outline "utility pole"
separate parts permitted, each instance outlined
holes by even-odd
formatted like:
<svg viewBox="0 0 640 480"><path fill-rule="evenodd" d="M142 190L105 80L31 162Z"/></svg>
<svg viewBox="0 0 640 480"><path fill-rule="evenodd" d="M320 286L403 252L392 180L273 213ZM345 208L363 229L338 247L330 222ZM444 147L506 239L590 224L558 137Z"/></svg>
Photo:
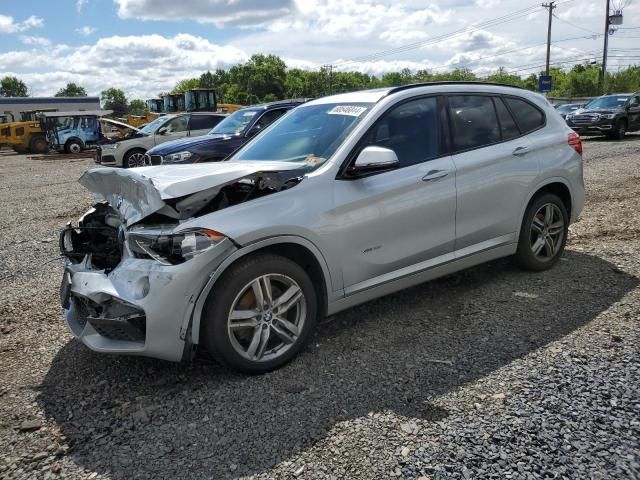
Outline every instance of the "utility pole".
<svg viewBox="0 0 640 480"><path fill-rule="evenodd" d="M600 74L599 83L599 90L601 94L604 94L606 73L607 62L608 42L610 23L610 19L609 15L610 11L610 0L606 0L605 22L604 35L604 42L603 53L602 66Z"/></svg>
<svg viewBox="0 0 640 480"><path fill-rule="evenodd" d="M550 1L549 3L543 4L541 6L548 9L548 22L547 43L546 62L546 66L545 75L549 77L550 71L550 58L551 36L552 20L553 14L553 10L558 7L555 5L556 1Z"/></svg>

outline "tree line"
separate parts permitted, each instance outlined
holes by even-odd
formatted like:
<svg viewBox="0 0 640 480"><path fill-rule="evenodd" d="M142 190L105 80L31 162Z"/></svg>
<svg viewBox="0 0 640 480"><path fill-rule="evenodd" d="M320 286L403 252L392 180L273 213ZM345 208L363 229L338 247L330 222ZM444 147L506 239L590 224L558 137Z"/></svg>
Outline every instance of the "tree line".
<svg viewBox="0 0 640 480"><path fill-rule="evenodd" d="M308 98L363 89L403 85L412 83L446 81L487 81L517 86L535 91L538 87L538 74L533 73L523 78L503 67L482 78L468 68L459 68L445 72L436 72L425 69L414 71L407 69L378 76L355 71L338 71L326 66L315 72L297 68L288 68L284 61L276 55L255 54L246 62L229 68L204 72L199 77L185 79L179 82L170 93L180 93L193 88L215 88L220 103L233 103L247 105L284 99L301 97ZM598 78L600 65L579 64L568 69L552 68L550 74L553 79L553 89L549 95L560 97L574 97L595 96L599 94ZM105 109L114 110L114 116L122 116L128 113L136 115L144 114L147 105L140 99L128 100L123 90L116 88L109 88L101 92L102 101ZM640 66L630 66L615 72L606 73L605 92L630 92L640 90ZM28 96L27 84L15 77L8 76L0 79L0 96ZM73 82L56 92L56 96L86 96L86 90Z"/></svg>

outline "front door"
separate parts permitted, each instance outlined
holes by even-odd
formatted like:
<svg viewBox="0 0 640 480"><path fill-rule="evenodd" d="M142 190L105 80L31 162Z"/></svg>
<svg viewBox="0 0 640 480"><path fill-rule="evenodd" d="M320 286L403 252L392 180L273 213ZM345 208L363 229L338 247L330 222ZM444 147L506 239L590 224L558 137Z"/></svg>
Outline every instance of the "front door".
<svg viewBox="0 0 640 480"><path fill-rule="evenodd" d="M156 130L154 137L155 145L177 139L187 136L188 130L189 115L181 115L169 120Z"/></svg>
<svg viewBox="0 0 640 480"><path fill-rule="evenodd" d="M398 169L356 179L337 179L334 184L334 207L330 221L334 224L340 241L335 242L340 250L332 253L341 260L344 286L347 295L405 276L443 261L452 254L455 239L456 173L451 157L443 154L437 97L424 97L404 102L391 108L379 119L365 136L357 149L372 145L393 149L401 163Z"/></svg>
<svg viewBox="0 0 640 480"><path fill-rule="evenodd" d="M633 95L629 101L628 114L629 121L628 128L631 131L640 130L640 95Z"/></svg>

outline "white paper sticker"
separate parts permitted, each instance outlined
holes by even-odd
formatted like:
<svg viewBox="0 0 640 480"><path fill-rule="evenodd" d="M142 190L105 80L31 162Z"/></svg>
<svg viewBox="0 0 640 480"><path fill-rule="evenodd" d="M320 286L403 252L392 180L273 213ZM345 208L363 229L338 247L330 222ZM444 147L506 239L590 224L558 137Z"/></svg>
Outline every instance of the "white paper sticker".
<svg viewBox="0 0 640 480"><path fill-rule="evenodd" d="M353 116L357 117L361 115L366 109L366 107L349 105L340 105L336 106L329 111L328 114Z"/></svg>

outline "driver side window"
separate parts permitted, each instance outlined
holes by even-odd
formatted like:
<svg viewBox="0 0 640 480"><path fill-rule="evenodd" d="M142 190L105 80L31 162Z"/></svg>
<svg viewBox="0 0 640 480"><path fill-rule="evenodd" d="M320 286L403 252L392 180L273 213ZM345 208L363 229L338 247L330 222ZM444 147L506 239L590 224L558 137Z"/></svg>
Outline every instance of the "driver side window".
<svg viewBox="0 0 640 480"><path fill-rule="evenodd" d="M379 146L393 150L398 158L400 168L424 162L440 156L440 128L437 101L436 96L411 100L391 108L378 120L367 134L366 146Z"/></svg>
<svg viewBox="0 0 640 480"><path fill-rule="evenodd" d="M188 115L184 115L173 119L168 122L161 128L164 129L166 134L185 132L187 131Z"/></svg>

